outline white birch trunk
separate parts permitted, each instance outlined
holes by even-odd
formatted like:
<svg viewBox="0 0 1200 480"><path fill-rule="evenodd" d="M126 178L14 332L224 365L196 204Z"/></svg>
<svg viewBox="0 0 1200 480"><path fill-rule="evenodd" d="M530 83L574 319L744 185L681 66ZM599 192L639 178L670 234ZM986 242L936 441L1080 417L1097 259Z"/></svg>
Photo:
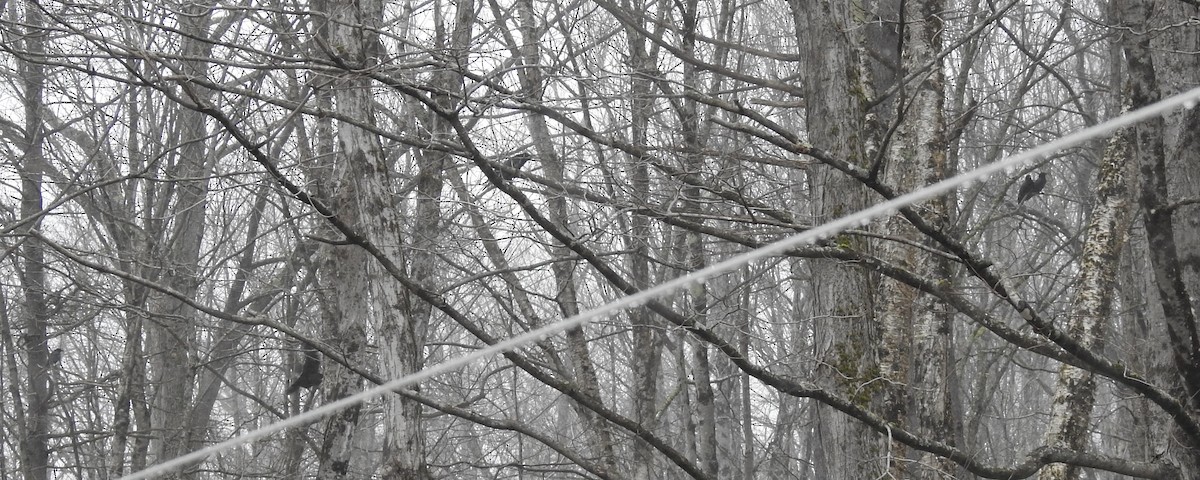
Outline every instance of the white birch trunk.
<svg viewBox="0 0 1200 480"><path fill-rule="evenodd" d="M884 392L883 413L892 421L926 435L944 436L951 431L949 381L951 374L952 325L949 306L933 297L895 280L883 278L881 284L879 320L883 331L880 375L891 380ZM891 56L888 51L900 53L898 60L906 69L899 71L899 76L933 62L925 74L899 90L894 101L886 104L897 113L900 122L889 145L881 172L884 182L902 191L912 191L945 178L952 168L948 163L944 111L944 81L942 63L934 60L941 49L943 24L938 17L945 4L941 0L900 3L903 36L880 42L878 55ZM882 248L883 256L927 278L948 279L950 274L946 260L941 256L895 242L885 242ZM941 458L907 451L902 445L894 444L891 449L892 455L913 461L893 461L888 469L898 476L916 478L942 478L954 474L953 464ZM886 220L883 228L888 236L923 243L931 242L898 214ZM950 209L953 202L943 195L917 207L929 218L944 219L954 218ZM886 40L889 34L879 34Z"/></svg>
<svg viewBox="0 0 1200 480"><path fill-rule="evenodd" d="M1111 139L1098 173L1096 205L1086 232L1083 256L1080 262L1080 279L1065 328L1083 347L1098 348L1102 346L1105 325L1110 321L1115 275L1132 216L1132 207L1128 183L1132 163L1129 130L1122 130ZM1062 365L1060 371L1045 439L1047 445L1081 451L1087 448L1089 424L1095 393L1095 382L1091 373L1069 365ZM1038 480L1065 480L1079 478L1080 468L1061 464L1053 464L1039 472Z"/></svg>
<svg viewBox="0 0 1200 480"><path fill-rule="evenodd" d="M419 369L422 363L424 326L410 318L403 287L357 246L329 248L323 266L327 281L324 287L333 291L325 306L326 340L352 363L366 364L366 322L373 322L379 333L381 373L384 378L397 378ZM337 129L338 154L330 202L337 215L369 240L392 265L402 265L403 224L400 212L395 208L391 192L392 170L377 135L344 121ZM385 54L376 29L384 11L381 1L330 1L324 9L331 21L320 30L327 45L348 65L361 66L379 62ZM424 445L419 404L395 394L384 399L384 478L424 478L428 476L424 461ZM369 475L373 467L362 464L361 443L357 437L363 407L354 406L326 420L319 474L322 478L360 478ZM376 121L370 81L354 74L336 89L336 107L340 113L372 126ZM363 388L363 380L343 367L326 362L324 391L328 400L338 399Z"/></svg>

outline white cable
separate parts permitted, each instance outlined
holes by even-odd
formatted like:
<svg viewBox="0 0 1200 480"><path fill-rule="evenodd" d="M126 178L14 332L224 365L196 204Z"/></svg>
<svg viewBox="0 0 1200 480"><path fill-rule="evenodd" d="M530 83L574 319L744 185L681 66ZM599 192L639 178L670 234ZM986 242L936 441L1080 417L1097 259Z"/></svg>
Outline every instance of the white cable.
<svg viewBox="0 0 1200 480"><path fill-rule="evenodd" d="M753 261L781 254L786 251L834 235L846 229L862 225L878 217L891 214L902 207L946 193L961 185L982 180L994 173L1048 156L1057 151L1103 135L1157 115L1163 115L1178 107L1193 108L1200 102L1200 88L1196 88L993 163L939 182L770 244L730 258L699 270L568 318L394 380L275 423L125 476L121 480L134 480L151 478L202 460L211 455L285 429L310 423L324 416L390 391L411 385L440 374L456 370L477 360L511 350L545 337L585 324L594 319L632 307L683 288L689 284L703 281Z"/></svg>

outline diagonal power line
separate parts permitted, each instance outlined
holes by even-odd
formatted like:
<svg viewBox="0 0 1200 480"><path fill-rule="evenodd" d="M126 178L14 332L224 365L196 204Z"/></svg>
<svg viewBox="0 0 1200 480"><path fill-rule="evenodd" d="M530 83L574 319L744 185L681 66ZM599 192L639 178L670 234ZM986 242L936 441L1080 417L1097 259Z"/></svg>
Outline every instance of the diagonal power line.
<svg viewBox="0 0 1200 480"><path fill-rule="evenodd" d="M993 174L1045 158L1058 151L1110 133L1116 130L1180 108L1193 108L1200 103L1200 88L1196 88L1011 156L968 172L949 178L776 242L727 259L702 269L621 298L579 314L477 350L294 416L147 468L121 478L125 480L150 479L203 460L209 456L289 428L305 425L369 399L463 367L479 360L503 353L620 311L639 306L650 300L672 293L757 260L779 255L789 250L833 236L844 230L862 225L874 219L893 214L903 207L950 192L961 186L982 181Z"/></svg>

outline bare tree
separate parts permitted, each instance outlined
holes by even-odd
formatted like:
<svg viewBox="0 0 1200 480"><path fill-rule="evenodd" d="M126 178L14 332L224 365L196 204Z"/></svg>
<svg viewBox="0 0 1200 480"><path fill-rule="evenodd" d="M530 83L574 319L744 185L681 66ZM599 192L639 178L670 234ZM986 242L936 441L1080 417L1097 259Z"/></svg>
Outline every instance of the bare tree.
<svg viewBox="0 0 1200 480"><path fill-rule="evenodd" d="M23 388L12 388L18 432L21 474L28 479L46 479L51 477L49 460L50 408L53 404L52 389L52 370L55 366L50 360L48 326L51 317L46 250L38 235L44 228L39 216L46 207L42 192L45 166L45 125L41 114L44 104L46 69L37 59L47 51L42 30L44 22L38 7L31 2L21 2L18 8L24 11L18 13L28 25L21 33L20 48L31 57L18 63L19 81L24 117L17 170L20 180L20 218L24 220L23 231L28 237L19 245L20 255L19 277L23 297L19 317L20 344L27 362ZM15 374L10 380L15 383L20 379ZM4 329L11 333L11 325Z"/></svg>
<svg viewBox="0 0 1200 480"><path fill-rule="evenodd" d="M137 470L577 313L1111 118L1194 86L1197 39L1190 2L735 1L318 2L139 4L7 2L0 23L3 95L23 105L0 113L0 216L4 416L0 476L107 478ZM1189 478L1197 472L1200 412L1195 400L1196 321L1195 111L1181 110L1028 164L588 324L339 412L322 421L210 457L174 475L187 478L268 477L877 478ZM1042 174L1046 183L1019 195L1023 183Z"/></svg>

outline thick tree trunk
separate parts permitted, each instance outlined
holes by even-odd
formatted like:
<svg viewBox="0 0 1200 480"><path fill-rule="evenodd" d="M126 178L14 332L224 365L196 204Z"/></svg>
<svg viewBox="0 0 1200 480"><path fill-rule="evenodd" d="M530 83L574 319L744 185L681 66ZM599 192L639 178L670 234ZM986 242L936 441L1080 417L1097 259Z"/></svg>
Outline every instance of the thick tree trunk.
<svg viewBox="0 0 1200 480"><path fill-rule="evenodd" d="M49 478L49 446L52 367L49 361L48 328L50 314L46 296L47 282L44 244L37 237L25 237L20 248L20 282L23 295L23 306L19 324L23 326L22 345L27 361L26 377L28 381L24 406L27 410L18 418L24 421L19 427L20 466L25 480L44 480ZM33 62L19 61L25 118L19 166L21 203L20 218L34 218L43 208L44 131L42 116L45 67ZM43 22L39 6L28 1L25 10L29 34L24 37L22 47L36 56L45 50L44 33L39 30ZM41 221L30 222L25 232L41 232Z"/></svg>
<svg viewBox="0 0 1200 480"><path fill-rule="evenodd" d="M1171 202L1167 186L1166 160L1163 139L1165 124L1161 117L1155 117L1139 124L1135 129L1135 154L1141 175L1141 206L1146 216L1145 224L1150 245L1151 263L1166 319L1176 366L1181 375L1185 398L1192 399L1193 405L1200 405L1200 369L1193 368L1200 360L1200 338L1188 293L1184 287L1179 269L1180 263L1174 235L1173 209L1167 207ZM1124 37L1123 45L1127 59L1132 108L1137 108L1157 101L1161 96L1154 62L1150 52L1148 38L1129 35ZM1121 20L1134 31L1144 31L1150 11L1143 2L1119 2L1118 10Z"/></svg>
<svg viewBox="0 0 1200 480"><path fill-rule="evenodd" d="M1156 21L1149 29L1156 33L1151 49L1156 58L1157 78L1162 96L1171 96L1195 87L1200 78L1200 55L1195 54L1200 48L1200 30L1189 24L1197 15L1196 7L1185 2L1160 1L1154 4L1155 12L1152 16ZM1164 148L1167 153L1168 188L1173 199L1194 199L1200 197L1200 109L1194 107L1170 113L1165 117ZM1200 204L1181 205L1174 213L1174 229L1178 253L1182 262L1181 275L1190 298L1193 311L1200 312Z"/></svg>
<svg viewBox="0 0 1200 480"><path fill-rule="evenodd" d="M1172 208L1172 202L1180 196L1171 191L1172 180L1196 176L1197 168L1194 161L1200 154L1184 151L1189 144L1198 144L1196 132L1187 129L1200 123L1194 108L1166 119L1157 116L1134 126L1132 147L1139 174L1140 204L1147 236L1149 264L1165 326L1174 375L1161 379L1162 383L1172 386L1178 398L1187 399L1193 412L1200 411L1200 342L1200 327L1196 319L1197 285L1189 289L1188 278L1197 278L1197 263L1187 256L1196 252L1193 226L1198 221L1181 214L1196 207ZM1196 72L1185 68L1196 59L1155 58L1155 51L1172 52L1187 48L1188 42L1169 41L1156 49L1152 42L1154 34L1160 30L1156 22L1169 22L1188 17L1184 14L1173 19L1157 10L1163 7L1156 2L1118 0L1111 3L1117 24L1128 29L1121 34L1120 43L1125 55L1128 92L1132 109L1147 105L1163 97L1164 89L1177 89L1184 85L1194 85ZM1185 479L1200 473L1200 445L1193 439L1183 448L1172 448L1163 453L1182 469ZM1179 136L1171 140L1182 156L1172 158L1180 168L1172 169L1168 158L1167 135L1174 132ZM1192 45L1196 44L1195 33L1190 31ZM1194 77L1186 82L1184 75Z"/></svg>
<svg viewBox="0 0 1200 480"><path fill-rule="evenodd" d="M875 33L870 43L877 57L895 59L905 68L896 73L881 66L875 76L881 89L890 86L895 76L904 77L912 71L922 74L909 84L900 86L894 100L887 104L896 112L890 120L898 123L879 170L884 182L902 191L911 191L946 178L951 169L947 158L943 67L936 57L941 49L943 24L939 17L945 6L943 0L923 0L890 5L879 13L885 20L895 15L903 33L883 31ZM883 395L883 412L893 421L926 435L943 436L953 431L950 410L950 387L953 338L951 308L931 295L922 293L900 282L886 278L881 280L879 321L883 331L880 375L891 380ZM949 267L943 256L895 242L888 242L881 247L884 256L922 276L940 279L950 279ZM946 460L935 456L907 452L902 445L892 445L892 453L914 462L893 462L889 469L898 477L925 478L943 478L953 474L954 466ZM899 215L887 219L882 227L888 236L926 244L932 251L938 248ZM943 195L919 206L929 218L954 219L951 200ZM918 69L932 63L923 73Z"/></svg>
<svg viewBox="0 0 1200 480"><path fill-rule="evenodd" d="M692 353L692 382L695 386L696 446L696 463L701 466L702 471L713 478L720 478L723 464L727 473L731 466L722 455L721 438L718 433L717 405L718 401L714 384L714 368L707 343L690 337L689 346ZM684 152L699 152L707 148L699 134L700 127L696 100L684 97L676 104ZM686 230L680 260L688 272L695 272L707 266L710 254L699 232ZM686 57L696 56L697 0L686 0L677 4L682 20L682 50ZM710 295L707 283L697 283L689 288L686 298L689 302L683 309L699 325L709 325ZM683 188L683 194L678 206L680 212L695 215L697 224L704 225L704 191L696 185L688 185ZM688 91L699 91L698 70L691 62L683 65L682 88ZM703 172L707 170L704 157L696 153L685 153L681 161L688 172Z"/></svg>
<svg viewBox="0 0 1200 480"><path fill-rule="evenodd" d="M721 459L718 448L716 417L716 403L711 362L710 362L708 345L689 336L689 348L692 352L691 379L696 391L694 405L696 425L695 433L696 449L695 462L700 465L702 471L714 479L719 477ZM708 324L707 319L707 288L701 284L689 289L691 304L688 309L692 319L702 326ZM693 271L699 266L692 264L688 268ZM698 251L689 256L694 259ZM688 234L688 238L693 238L694 234ZM694 245L689 242L689 247Z"/></svg>
<svg viewBox="0 0 1200 480"><path fill-rule="evenodd" d="M810 143L854 164L865 167L871 157L869 148L873 139L864 120L868 92L867 75L861 68L861 25L854 21L852 2L839 0L812 2L793 0L790 4L794 17L802 64L807 129ZM876 350L880 333L873 318L874 290L870 276L856 266L830 260L812 260L811 267L813 298L810 313L813 319L814 354L819 361L815 374L821 385L866 407L877 397L878 358ZM872 478L883 475L884 446L877 434L851 418L829 407L818 405L816 411L814 466L816 477L830 480ZM867 197L862 185L830 167L817 166L810 169L809 183L812 224L819 224L866 207ZM839 245L855 249L865 248L865 243L844 235L836 239Z"/></svg>
<svg viewBox="0 0 1200 480"><path fill-rule="evenodd" d="M409 316L418 310L408 303L403 287L359 247L331 247L322 266L326 280L325 287L332 290L324 315L326 341L353 364L366 364L366 323L374 319L379 337L382 376L395 379L418 370L423 363L424 319ZM402 265L401 241L405 238L402 218L393 203L391 170L378 135L344 121L337 129L338 146L335 184L327 188L334 211L345 223L360 231L392 265ZM384 11L379 1L329 1L322 6L330 21L318 30L339 60L352 69L379 62L386 55L377 30ZM428 478L419 404L402 396L385 397L383 478ZM369 475L370 466L362 464L361 440L356 438L363 413L361 406L350 407L326 420L319 473L322 478L357 478ZM375 108L370 81L352 73L335 92L335 105L340 114L374 126ZM324 392L328 400L336 400L362 389L364 380L344 367L326 361ZM419 224L437 223L441 168L435 164L420 173L427 182L420 187L422 198L418 207ZM436 237L436 226L413 241L427 247ZM422 264L413 268L432 270L430 266Z"/></svg>
<svg viewBox="0 0 1200 480"><path fill-rule="evenodd" d="M418 370L422 357L421 329L408 318L403 289L359 246L325 247L321 268L324 287L328 293L323 304L323 336L328 345L353 364L366 365L367 324L373 319L379 335L382 376L392 379ZM344 121L337 128L333 182L321 187L336 215L372 243L393 265L401 265L402 220L394 206L391 191L390 166L377 135ZM329 22L317 25L318 34L340 62L352 69L379 62L385 54L376 29L382 16L382 3L375 1L358 2L334 1L318 3L317 10L327 13ZM384 477L421 478L426 477L419 405L400 396L385 398ZM358 478L370 475L371 466L364 464L363 439L357 438L364 408L357 404L325 420L318 475L322 478ZM375 108L370 81L351 73L334 93L337 112L368 125L375 125ZM323 392L327 400L337 400L364 388L363 379L339 364L324 361ZM331 151L330 146L318 146L318 150Z"/></svg>
<svg viewBox="0 0 1200 480"><path fill-rule="evenodd" d="M411 246L406 250L409 263L408 276L427 283L427 288L436 288L439 246L443 238L441 199L445 181L444 174L454 161L449 154L442 151L413 151L417 164L415 217L412 223ZM430 474L426 465L424 437L420 404L405 397L396 396L387 398L384 479L416 479L429 478ZM390 379L420 370L424 364L424 341L432 315L432 307L411 293L404 298L406 320L400 314L383 316L380 336L383 349L384 370ZM475 1L456 1L450 35L445 35L445 15L438 14L438 36L434 44L458 65L466 65L472 28L475 21ZM432 76L433 88L449 94L435 94L434 99L441 110L452 111L463 88L461 74L452 70L442 70ZM427 125L438 141L453 143L456 137L451 127L440 116L425 114ZM371 222L380 228L395 224L395 229L372 229L372 239L402 238L398 219ZM377 304L382 308L395 305L387 292L380 292ZM402 38L409 39L407 22L403 22L394 32ZM412 101L404 106L417 117L422 107ZM389 195L384 184L381 200L386 201ZM437 2L434 13L439 13L444 4ZM391 216L398 213L392 208L387 210ZM393 288L400 294L398 283Z"/></svg>
<svg viewBox="0 0 1200 480"><path fill-rule="evenodd" d="M1123 130L1111 139L1098 173L1096 201L1087 230L1080 270L1080 281L1066 326L1071 336L1083 346L1090 348L1100 348L1104 341L1104 327L1110 320L1115 277L1132 215L1131 193L1128 187L1132 163L1130 130ZM1084 452L1088 444L1090 421L1096 386L1093 375L1086 371L1069 365L1063 365L1060 370L1045 441L1047 445ZM1079 478L1080 468L1061 464L1053 464L1039 472L1038 480L1066 480Z"/></svg>
<svg viewBox="0 0 1200 480"><path fill-rule="evenodd" d="M320 288L325 292L322 301L322 338L328 346L342 354L348 361L363 365L365 356L366 338L365 322L370 311L368 294L371 279L367 272L370 264L365 253L354 247L345 246L322 248L322 261L318 268L322 271ZM323 436L320 443L318 474L319 478L358 478L368 475L360 461L364 452L356 449L354 435L358 433L362 407L356 404L329 417L322 423ZM343 366L329 362L323 362L323 379L320 392L327 401L338 400L363 389L363 380ZM341 208L347 200L339 195L331 198L331 206L344 219L350 220L348 213L352 208Z"/></svg>

